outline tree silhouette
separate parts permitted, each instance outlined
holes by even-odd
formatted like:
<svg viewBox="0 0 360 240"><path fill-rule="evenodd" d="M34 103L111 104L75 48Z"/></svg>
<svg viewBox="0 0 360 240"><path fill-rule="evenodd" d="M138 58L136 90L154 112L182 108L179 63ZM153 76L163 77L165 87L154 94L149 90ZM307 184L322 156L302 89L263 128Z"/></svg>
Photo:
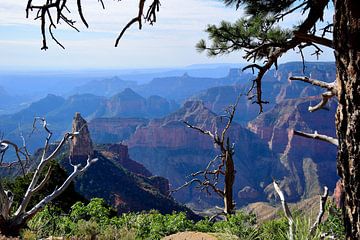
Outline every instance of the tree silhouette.
<svg viewBox="0 0 360 240"><path fill-rule="evenodd" d="M74 1L68 0L47 0L42 4L37 3L39 2L34 3L33 0L28 0L26 8L26 17L29 18L32 11L35 11L35 20L39 20L41 29L42 39L42 50L48 50L47 40L49 36L61 47L65 49L64 45L56 38L53 32L60 23L64 23L79 32L79 30L76 25L76 21L72 20L69 15L71 12L68 4ZM157 19L156 15L160 8L160 0L154 0L148 5L148 9L145 11L146 0L138 0L138 11L135 17L130 20L121 31L115 42L115 47L117 47L126 30L136 23L138 23L139 29L142 29L143 22L147 22L151 25L155 23ZM88 28L89 26L83 13L83 2L80 0L76 0L77 12L83 24ZM106 9L103 0L98 0L103 8Z"/></svg>

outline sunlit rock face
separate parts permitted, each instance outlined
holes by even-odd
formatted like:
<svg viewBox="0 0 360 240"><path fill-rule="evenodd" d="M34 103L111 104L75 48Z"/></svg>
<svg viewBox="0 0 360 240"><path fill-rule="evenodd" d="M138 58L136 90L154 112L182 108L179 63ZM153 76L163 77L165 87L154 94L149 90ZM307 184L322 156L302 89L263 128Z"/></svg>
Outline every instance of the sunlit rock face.
<svg viewBox="0 0 360 240"><path fill-rule="evenodd" d="M268 143L269 148L280 158L281 162L287 170L289 175L284 179L282 183L289 200L295 200L312 196L320 193L323 186L327 186L331 189L333 189L338 178L336 171L336 146L322 141L305 138L294 135L294 130L312 133L316 130L319 134L323 134L335 137L335 115L337 104L335 101L330 101L326 110L320 110L312 113L308 111L308 107L322 101L317 97L308 97L304 98L283 100L267 112L262 114L248 124L248 128Z"/></svg>
<svg viewBox="0 0 360 240"><path fill-rule="evenodd" d="M128 152L128 148L127 146L120 143L118 144L105 144L98 147L102 149L99 149L100 153L107 158L112 160L117 164L118 164L127 170L138 175L140 175L146 177L151 177L153 174L148 170L141 164L131 159ZM168 185L164 188L168 187Z"/></svg>
<svg viewBox="0 0 360 240"><path fill-rule="evenodd" d="M193 173L205 168L210 161L219 153L217 148L215 147L212 139L207 136L187 127L184 121L207 130L214 132L218 129L219 133L226 123L225 118L221 118L211 111L201 101L188 101L177 111L163 118L151 120L148 124L138 127L132 136L126 142L129 147L129 152L133 159L140 162L153 173L167 178L170 182L171 188L173 189L183 184L190 179L186 177ZM239 123L234 122L229 130L228 134L230 141L235 143L235 163L236 173L234 189L234 194L238 206L255 201L266 200L266 195L264 189L271 181L271 176L283 177L284 170L278 158L277 160L268 148L267 144L256 135L243 127ZM208 196L204 193L202 193L193 186L182 190L174 195L176 199L184 203L190 203L200 207L209 206L216 204L221 204L221 199L214 195ZM245 199L242 193L237 194L248 185L254 192L251 197ZM221 181L219 185L221 188Z"/></svg>
<svg viewBox="0 0 360 240"><path fill-rule="evenodd" d="M72 127L72 131L73 133L77 133L73 138L72 136L70 147L70 156L73 158L82 158L86 157L91 156L94 154L93 144L90 135L86 120L83 118L79 112L76 112L74 118L73 117Z"/></svg>

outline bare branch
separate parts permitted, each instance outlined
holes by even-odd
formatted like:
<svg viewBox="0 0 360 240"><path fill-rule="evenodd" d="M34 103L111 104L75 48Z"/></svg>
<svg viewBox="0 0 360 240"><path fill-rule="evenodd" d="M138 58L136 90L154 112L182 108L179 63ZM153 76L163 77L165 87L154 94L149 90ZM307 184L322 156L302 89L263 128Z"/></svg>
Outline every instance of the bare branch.
<svg viewBox="0 0 360 240"><path fill-rule="evenodd" d="M316 139L330 143L336 146L338 146L338 139L325 135L318 134L318 132L316 131L312 134L299 131L294 130L294 135L302 136L303 137L307 138Z"/></svg>
<svg viewBox="0 0 360 240"><path fill-rule="evenodd" d="M29 211L25 213L25 217L33 216L35 214L43 208L43 207L54 199L62 193L76 177L82 174L94 163L99 160L97 158L91 159L89 155L87 162L87 163L83 168L79 168L82 166L78 165L74 166L73 172L72 172L60 187L55 189L52 193L43 199L30 210Z"/></svg>
<svg viewBox="0 0 360 240"><path fill-rule="evenodd" d="M322 87L320 88L324 88L330 91L334 94L336 94L337 89L336 88L336 82L329 83L322 81L313 79L306 77L292 76L294 77L289 77L289 80L293 81L296 80L301 81L312 84L312 85Z"/></svg>
<svg viewBox="0 0 360 240"><path fill-rule="evenodd" d="M295 230L294 222L291 212L288 206L283 193L279 186L275 180L273 180L273 184L274 188L280 199L285 216L287 218L289 225L289 240L293 240L294 238L294 228Z"/></svg>
<svg viewBox="0 0 360 240"><path fill-rule="evenodd" d="M147 21L152 25L156 22L156 12L158 12L160 7L160 1L158 0L153 0L152 4L150 5L148 10L145 16L144 15L145 0L139 0L138 12L137 16L130 20L122 30L117 38L115 42L115 47L117 47L118 46L121 39L125 33L133 24L138 23L139 28L141 31L142 27L142 22L143 18Z"/></svg>
<svg viewBox="0 0 360 240"><path fill-rule="evenodd" d="M51 174L51 170L52 170L51 166L50 166L44 178L40 184L38 186L33 189L33 192L34 194L41 190L45 185L49 179Z"/></svg>
<svg viewBox="0 0 360 240"><path fill-rule="evenodd" d="M312 226L310 230L310 234L313 235L314 232L321 222L325 211L325 207L328 196L328 189L325 185L324 188L324 193L321 197L320 195L320 206L318 215L316 219L316 220Z"/></svg>
<svg viewBox="0 0 360 240"><path fill-rule="evenodd" d="M77 2L78 12L81 19L85 26L88 28L89 26L83 14L81 2L81 0L77 0ZM104 8L104 5L103 6Z"/></svg>
<svg viewBox="0 0 360 240"><path fill-rule="evenodd" d="M9 146L12 146L15 152L15 153L17 160L13 162L10 163L10 165L17 163L21 166L21 169L24 176L26 173L24 165L24 162L26 163L27 158L25 161L23 161L20 155L26 155L26 153L22 152L20 148L14 143L8 140L2 140L1 143L1 147L2 145L0 152L2 154L1 157L2 159L4 155Z"/></svg>
<svg viewBox="0 0 360 240"><path fill-rule="evenodd" d="M42 157L41 158L40 162L36 169L31 182L28 187L28 188L20 205L17 211L16 210L16 215L17 215L26 211L25 210L30 201L30 200L34 193L34 190L36 190L36 185L37 185L42 171L49 161L55 157L55 156L66 142L69 138L73 137L77 133L67 133L65 134L60 142L52 153L51 152L47 158L46 155L46 150L44 149L48 149L50 139L52 134L51 131L47 128L47 124L45 119L40 119L43 121L43 125L44 129L48 132L48 136L46 139Z"/></svg>
<svg viewBox="0 0 360 240"><path fill-rule="evenodd" d="M178 191L193 184L194 183L198 183L200 187L205 187L205 188L209 187L213 189L213 191L219 195L220 197L224 197L224 192L218 188L217 188L215 184L212 184L208 181L203 181L197 178L193 179L192 179L179 187L170 191L170 196L173 193Z"/></svg>
<svg viewBox="0 0 360 240"><path fill-rule="evenodd" d="M216 116L220 117L221 123L223 118L227 119L227 122L220 135L215 130L215 133L192 125L185 121L184 122L187 126L205 135L208 135L213 141L215 146L219 148L221 153L208 163L205 170L201 170L195 173L191 174L192 180L184 184L171 192L175 192L194 183L198 183L198 187L202 190L206 190L207 193L210 194L209 189L210 189L221 197L224 202L224 207L223 214L231 214L234 212L235 204L233 201L233 186L235 178L235 171L233 157L234 153L234 144L230 144L230 139L226 135L232 123L240 97L239 95L234 105L231 105L225 110L226 114L225 116ZM223 190L217 187L220 175L224 177L224 184ZM215 162L219 159L221 159L220 163L215 168Z"/></svg>
<svg viewBox="0 0 360 240"><path fill-rule="evenodd" d="M291 77L288 79L292 81L296 80L301 81L312 84L312 85L327 89L328 91L322 94L322 99L320 103L319 103L315 106L311 106L307 109L311 112L313 112L323 108L327 103L329 99L335 96L337 96L337 90L336 86L337 86L335 81L330 83L325 82L313 79L306 77L302 77L294 76L296 77Z"/></svg>
<svg viewBox="0 0 360 240"><path fill-rule="evenodd" d="M297 10L307 5L308 3L308 1L304 1L304 2L293 8L292 8L286 12L285 13L281 13L276 15L275 18L278 21L283 20L283 18L291 13L292 13Z"/></svg>
<svg viewBox="0 0 360 240"><path fill-rule="evenodd" d="M234 105L229 106L227 110L226 108L226 112L228 113L228 120L226 125L222 132L221 136L221 140L219 141L224 142L225 140L225 136L232 123L233 119L235 115L236 109L240 99L240 96L238 96Z"/></svg>
<svg viewBox="0 0 360 240"><path fill-rule="evenodd" d="M329 92L326 92L321 95L322 97L322 99L320 103L319 103L315 106L309 106L308 110L309 112L313 112L321 109L326 105L329 99L335 96L331 91L327 91Z"/></svg>
<svg viewBox="0 0 360 240"><path fill-rule="evenodd" d="M76 22L68 17L67 16L70 12L68 5L68 0L46 0L43 5L39 4L40 5L34 4L32 0L28 0L26 8L26 17L29 18L30 14L33 10L36 10L36 16L34 20L40 20L40 28L42 39L42 45L41 50L48 50L47 39L48 33L57 44L64 49L64 47L55 37L52 30L55 29L58 24L65 23L77 31L79 31L75 25ZM138 12L136 17L129 21L129 22L122 30L119 36L116 40L115 46L118 46L120 40L128 28L132 25L137 22L140 30L142 27L142 21L148 21L152 26L156 21L156 14L160 8L160 0L153 0L149 7L149 8L145 16L144 12L145 0L139 0L139 7ZM80 19L83 24L88 28L89 26L84 15L83 11L82 0L76 0L77 12ZM105 9L105 6L103 0L98 0L101 4L103 9ZM53 21L52 15L54 12L54 18L57 21ZM45 30L48 29L48 32Z"/></svg>
<svg viewBox="0 0 360 240"><path fill-rule="evenodd" d="M194 129L204 134L209 136L213 139L215 139L215 136L211 131L207 130L203 130L202 128L195 126L194 126L190 124L186 121L183 122L188 126L186 127L188 127L192 129Z"/></svg>

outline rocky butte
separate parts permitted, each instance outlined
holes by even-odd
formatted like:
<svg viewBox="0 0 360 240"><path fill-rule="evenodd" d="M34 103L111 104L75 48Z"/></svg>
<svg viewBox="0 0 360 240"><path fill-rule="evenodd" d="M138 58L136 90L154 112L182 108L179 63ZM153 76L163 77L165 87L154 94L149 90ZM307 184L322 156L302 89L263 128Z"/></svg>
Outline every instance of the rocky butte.
<svg viewBox="0 0 360 240"><path fill-rule="evenodd" d="M174 211L185 211L192 218L198 218L195 214L187 208L176 203L173 199L168 196L169 190L169 182L166 178L155 176L141 164L131 159L129 155L127 146L118 143L114 144L103 144L95 145L91 138L87 123L80 113L76 113L73 121L72 132L80 132L72 140L70 146L70 153L73 163L82 163L90 154L99 159L92 167L80 177L75 180L75 190L88 199L99 197L105 199L106 202L116 208L118 212L139 211L155 209L163 213L170 213ZM63 167L68 170L72 168L67 158L67 154L63 154L60 160Z"/></svg>

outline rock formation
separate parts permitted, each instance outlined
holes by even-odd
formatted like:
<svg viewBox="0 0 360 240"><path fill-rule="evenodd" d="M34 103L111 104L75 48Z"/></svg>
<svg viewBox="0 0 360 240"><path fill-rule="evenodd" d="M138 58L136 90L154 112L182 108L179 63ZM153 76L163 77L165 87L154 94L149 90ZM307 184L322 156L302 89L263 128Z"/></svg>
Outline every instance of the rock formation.
<svg viewBox="0 0 360 240"><path fill-rule="evenodd" d="M210 130L221 129L224 124L219 117L208 109L200 101L191 101L185 103L181 109L174 113L164 118L151 120L148 124L137 128L135 132L127 142L131 156L138 161L139 161L154 174L168 178L172 189L176 188L187 181L186 177L192 173L205 168L207 164L217 153L212 142L209 138L189 128L183 123L185 120L193 125L202 127ZM258 201L266 199L263 188L271 182L271 176L282 176L283 170L280 161L273 156L266 143L262 141L259 137L234 122L229 132L229 136L231 141L235 142L235 163L236 173L234 190L238 206L248 202ZM217 198L213 196L209 197L204 193L200 193L197 189L190 187L174 195L179 201L198 205L200 200L200 207L208 206L206 204L218 204ZM260 194L253 194L247 199L237 197L237 192L247 186L251 187Z"/></svg>
<svg viewBox="0 0 360 240"><path fill-rule="evenodd" d="M78 132L78 134L73 137L71 141L70 150L70 156L76 157L79 156L90 156L94 153L92 140L91 139L86 120L83 118L79 112L76 112L74 117L73 120L72 127L72 131L73 133Z"/></svg>
<svg viewBox="0 0 360 240"><path fill-rule="evenodd" d="M149 177L153 176L153 174L141 164L131 159L128 152L128 148L126 145L120 144L108 144L106 145L101 145L101 149L99 149L102 155L112 160L127 170L133 173L144 176L145 177ZM162 189L163 188L168 188L168 184L167 182L167 186L162 186L158 184L157 186Z"/></svg>
<svg viewBox="0 0 360 240"><path fill-rule="evenodd" d="M334 137L335 133L334 119L336 108L336 102L333 101L329 102L328 110L322 110L311 113L308 110L308 106L320 100L315 97L307 97L309 98L291 99L282 101L271 110L259 116L248 124L248 128L268 143L269 148L278 155L289 174L282 184L283 190L288 194L288 200L299 200L300 197L306 198L320 193L323 185L325 185L332 189L338 179L336 171L336 147L331 144L316 140L308 139L294 135L293 130L295 130L313 133L314 131Z"/></svg>
<svg viewBox="0 0 360 240"><path fill-rule="evenodd" d="M134 133L139 126L145 125L150 121L142 118L97 118L89 121L89 129L94 142L99 143L116 143L121 142L130 138Z"/></svg>

